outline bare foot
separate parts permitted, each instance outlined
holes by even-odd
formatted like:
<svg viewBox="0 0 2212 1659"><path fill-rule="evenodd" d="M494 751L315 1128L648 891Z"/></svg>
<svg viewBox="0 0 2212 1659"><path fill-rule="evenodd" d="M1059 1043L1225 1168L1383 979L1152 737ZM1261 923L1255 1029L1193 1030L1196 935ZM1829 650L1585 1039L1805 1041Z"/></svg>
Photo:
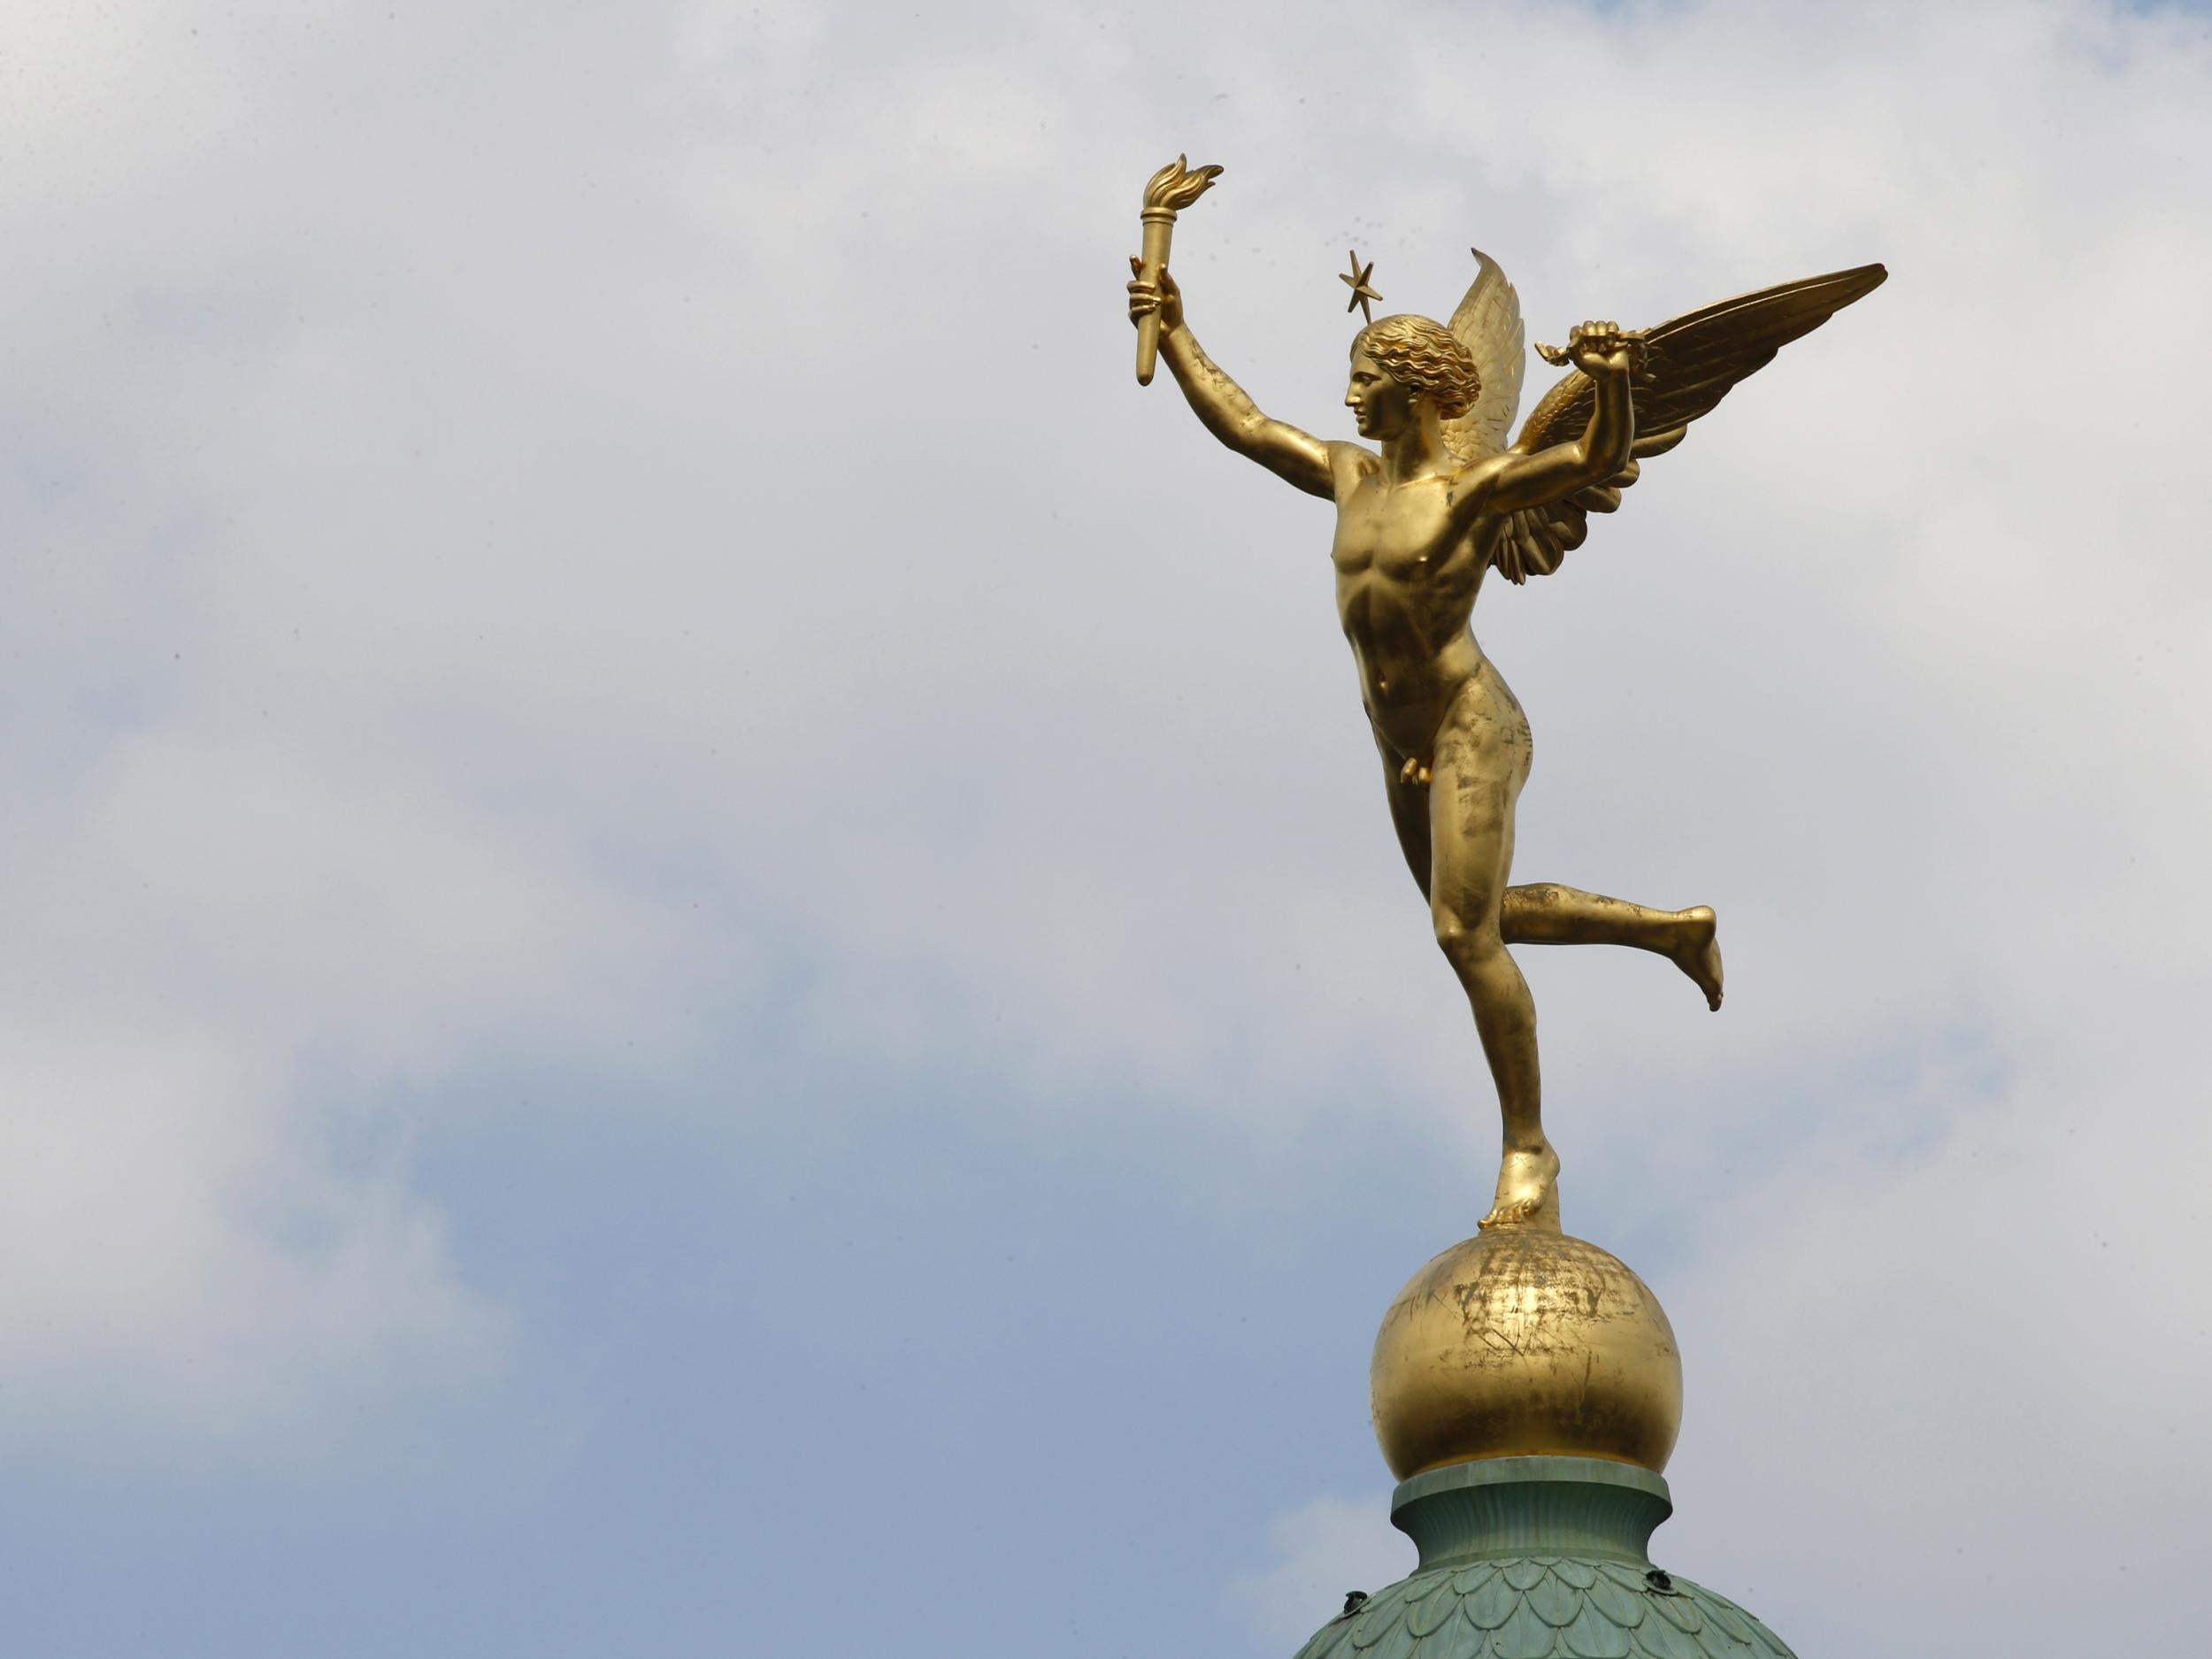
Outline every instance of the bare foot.
<svg viewBox="0 0 2212 1659"><path fill-rule="evenodd" d="M1548 1141L1543 1141L1533 1150L1507 1150L1502 1159L1493 1210L1479 1225L1485 1230L1499 1226L1532 1225L1556 1229L1560 1226L1556 1185L1561 1162Z"/></svg>
<svg viewBox="0 0 2212 1659"><path fill-rule="evenodd" d="M1676 944L1665 954L1703 991L1711 1010L1717 1011L1723 1002L1723 961L1717 941L1717 916L1709 907L1699 906L1678 913L1681 923Z"/></svg>

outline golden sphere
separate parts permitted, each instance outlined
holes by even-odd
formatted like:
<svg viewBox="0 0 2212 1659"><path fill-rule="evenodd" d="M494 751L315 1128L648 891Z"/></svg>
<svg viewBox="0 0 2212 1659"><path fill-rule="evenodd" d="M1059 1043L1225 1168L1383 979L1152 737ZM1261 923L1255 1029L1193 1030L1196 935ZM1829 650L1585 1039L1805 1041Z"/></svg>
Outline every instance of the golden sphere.
<svg viewBox="0 0 2212 1659"><path fill-rule="evenodd" d="M1442 1252L1413 1277L1389 1308L1378 1335L1370 1374L1373 1423L1386 1460L1399 1479L1462 1461L1528 1455L1563 1455L1605 1458L1663 1471L1679 1430L1682 1384L1679 1356L1667 1317L1649 1288L1622 1262L1592 1244L1555 1232L1501 1226Z"/></svg>

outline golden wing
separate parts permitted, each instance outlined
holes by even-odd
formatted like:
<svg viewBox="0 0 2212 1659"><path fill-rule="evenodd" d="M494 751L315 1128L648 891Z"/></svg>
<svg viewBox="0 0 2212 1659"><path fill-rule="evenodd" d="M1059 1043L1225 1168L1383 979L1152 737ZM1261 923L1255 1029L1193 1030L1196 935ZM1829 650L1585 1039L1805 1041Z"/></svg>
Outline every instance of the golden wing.
<svg viewBox="0 0 2212 1659"><path fill-rule="evenodd" d="M1786 284L1702 308L1648 330L1647 371L1633 389L1636 435L1627 467L1605 485L1590 488L1562 500L1515 512L1496 543L1492 561L1515 584L1553 571L1586 536L1588 513L1613 511L1639 473L1639 460L1670 450L1685 437L1688 424L1711 411L1735 385L1774 358L1780 347L1809 333L1886 280L1886 267L1871 265ZM1512 449L1525 455L1578 438L1588 426L1595 403L1594 386L1577 370L1555 383L1532 411Z"/></svg>
<svg viewBox="0 0 2212 1659"><path fill-rule="evenodd" d="M1478 276L1449 320L1448 328L1475 358L1482 386L1477 402L1469 411L1443 423L1446 443L1463 467L1485 456L1503 452L1517 406L1525 365L1525 335L1517 295L1495 262L1479 250L1470 249L1479 265Z"/></svg>

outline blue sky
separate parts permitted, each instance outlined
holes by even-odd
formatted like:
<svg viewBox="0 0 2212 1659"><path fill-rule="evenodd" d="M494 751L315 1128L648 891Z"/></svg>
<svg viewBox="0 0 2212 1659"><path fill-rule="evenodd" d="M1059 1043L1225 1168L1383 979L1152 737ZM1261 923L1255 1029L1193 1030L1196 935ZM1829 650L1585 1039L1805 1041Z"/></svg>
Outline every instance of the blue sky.
<svg viewBox="0 0 2212 1659"><path fill-rule="evenodd" d="M2212 790L2200 287L2211 257L2212 47L2200 11L2097 5L1122 8L349 5L16 5L0 28L0 1529L15 1564L0 1647L52 1655L541 1653L1275 1654L1407 1563L1365 1417L1366 1349L1392 1291L1485 1208L1496 1123L1471 1030L1390 839L1328 594L1320 509L1211 446L1165 382L1135 388L1121 290L1142 180L1177 149L1230 170L1177 233L1194 327L1272 413L1340 436L1347 244L1395 308L1448 313L1477 242L1505 265L1539 340L1591 315L1645 323L1767 283L1882 257L1891 283L1732 394L1553 578L1485 595L1475 625L1535 722L1518 874L1721 911L1731 993L1718 1018L1656 960L1529 952L1569 1225L1635 1264L1673 1316L1688 1380L1663 1561L1752 1606L1804 1653L2182 1647L2211 1462L2200 1029L2212 964L2194 910Z"/></svg>

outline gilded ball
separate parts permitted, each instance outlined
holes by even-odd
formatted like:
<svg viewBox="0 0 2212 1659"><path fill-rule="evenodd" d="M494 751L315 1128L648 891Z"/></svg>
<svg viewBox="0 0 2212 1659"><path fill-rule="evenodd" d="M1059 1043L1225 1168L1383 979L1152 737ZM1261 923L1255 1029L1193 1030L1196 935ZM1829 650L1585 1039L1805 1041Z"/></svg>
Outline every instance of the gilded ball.
<svg viewBox="0 0 2212 1659"><path fill-rule="evenodd" d="M1562 1455L1606 1458L1661 1471L1678 1437L1681 1408L1681 1363L1667 1316L1647 1286L1618 1259L1585 1240L1532 1228L1502 1226L1442 1252L1413 1277L1386 1313L1370 1369L1373 1423L1386 1461L1401 1481L1428 1470L1476 1459L1531 1455Z"/></svg>

